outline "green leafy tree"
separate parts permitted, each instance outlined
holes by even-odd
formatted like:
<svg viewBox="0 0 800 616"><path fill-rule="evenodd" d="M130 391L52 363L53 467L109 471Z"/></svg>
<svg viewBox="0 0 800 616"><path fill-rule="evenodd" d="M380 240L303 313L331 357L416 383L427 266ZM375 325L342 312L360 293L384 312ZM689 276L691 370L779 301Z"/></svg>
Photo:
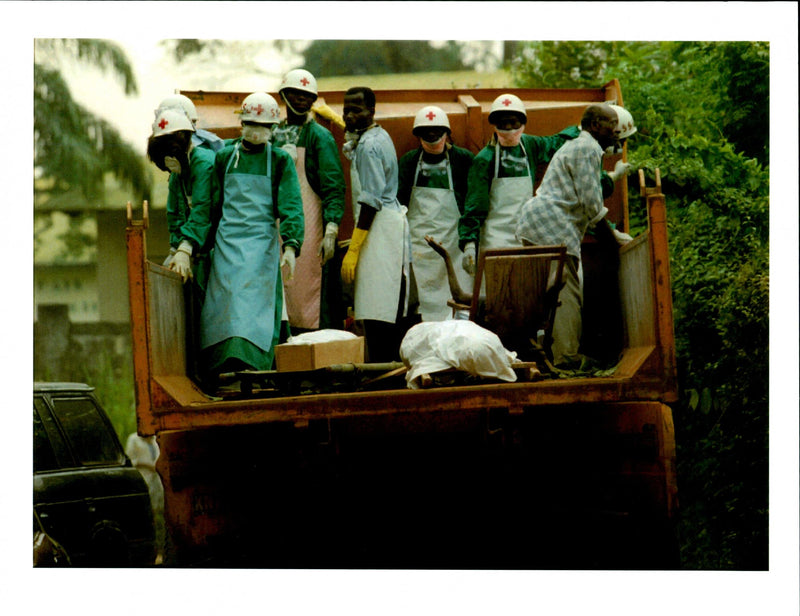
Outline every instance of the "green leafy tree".
<svg viewBox="0 0 800 616"><path fill-rule="evenodd" d="M516 85L531 87L597 87L615 77L621 82L625 106L632 111L639 131L628 141L628 160L651 176L659 168L668 209L676 342L681 400L674 406L681 508L678 527L683 565L688 568L731 569L767 569L768 494L769 170L763 165L768 159L769 48L765 42L605 42L532 43L523 49L514 64ZM631 224L634 234L645 227L641 200L631 198Z"/></svg>
<svg viewBox="0 0 800 616"><path fill-rule="evenodd" d="M527 43L517 50L517 56L510 61L514 83L518 86L542 88L563 88L584 87L588 84L602 83L608 59L614 56L619 43L611 42L576 41L536 41Z"/></svg>
<svg viewBox="0 0 800 616"><path fill-rule="evenodd" d="M38 179L36 190L40 193L57 194L78 188L87 199L95 199L102 195L105 176L109 173L131 186L141 198L149 198L150 182L141 154L123 140L116 128L75 101L61 72L60 61L66 58L91 65L118 77L126 95L136 94L137 87L132 68L120 47L112 42L94 39L36 39L34 70L34 165Z"/></svg>
<svg viewBox="0 0 800 616"><path fill-rule="evenodd" d="M305 68L316 75L334 76L383 74L463 70L469 68L462 60L461 44L454 41L448 41L441 47L435 47L425 41L377 40L314 40L303 52Z"/></svg>

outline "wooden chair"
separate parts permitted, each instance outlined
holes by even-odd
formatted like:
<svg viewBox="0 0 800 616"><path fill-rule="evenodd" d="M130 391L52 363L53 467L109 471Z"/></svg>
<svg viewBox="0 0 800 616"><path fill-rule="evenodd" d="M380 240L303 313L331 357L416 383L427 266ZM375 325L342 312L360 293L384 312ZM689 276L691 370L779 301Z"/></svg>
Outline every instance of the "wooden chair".
<svg viewBox="0 0 800 616"><path fill-rule="evenodd" d="M452 298L448 303L453 309L469 311L469 319L497 334L506 348L517 353L521 360L533 359L532 355L540 359L549 358L555 312L558 305L558 295L563 285L563 270L566 259L566 246L535 246L513 247L480 251L471 297L459 289L454 276L449 276ZM431 238L428 243L444 258L450 275L453 266L446 251ZM479 292L485 286L485 295Z"/></svg>

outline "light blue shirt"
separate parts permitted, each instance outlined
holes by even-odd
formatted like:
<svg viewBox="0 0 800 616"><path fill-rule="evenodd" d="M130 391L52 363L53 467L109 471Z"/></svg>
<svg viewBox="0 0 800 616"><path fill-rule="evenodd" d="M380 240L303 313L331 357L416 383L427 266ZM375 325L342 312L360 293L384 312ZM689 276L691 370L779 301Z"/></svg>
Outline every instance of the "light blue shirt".
<svg viewBox="0 0 800 616"><path fill-rule="evenodd" d="M582 240L587 228L596 224L606 215L607 209L604 205L601 177L603 149L589 132L582 130L578 137L566 143L554 154L535 196L523 204L516 232L516 239L538 245L566 245L568 254L580 259Z"/></svg>
<svg viewBox="0 0 800 616"><path fill-rule="evenodd" d="M379 211L384 207L399 209L401 205L397 199L398 181L398 164L395 148L389 134L381 126L375 126L364 133L360 138L355 151L355 161L358 173L361 191L357 198L358 203L367 205Z"/></svg>

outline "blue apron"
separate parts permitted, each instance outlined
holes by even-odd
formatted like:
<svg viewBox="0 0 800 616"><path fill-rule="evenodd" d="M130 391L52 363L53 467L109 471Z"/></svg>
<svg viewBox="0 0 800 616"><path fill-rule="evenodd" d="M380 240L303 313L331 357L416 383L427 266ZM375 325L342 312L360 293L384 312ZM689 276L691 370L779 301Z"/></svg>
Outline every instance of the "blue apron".
<svg viewBox="0 0 800 616"><path fill-rule="evenodd" d="M271 166L271 146L266 146L267 176L247 174L229 174L231 162L239 159L239 143L236 147L226 166L222 214L216 236L214 254L202 312L201 345L204 349L233 337L244 338L267 353L272 348L279 272L280 248L272 197Z"/></svg>

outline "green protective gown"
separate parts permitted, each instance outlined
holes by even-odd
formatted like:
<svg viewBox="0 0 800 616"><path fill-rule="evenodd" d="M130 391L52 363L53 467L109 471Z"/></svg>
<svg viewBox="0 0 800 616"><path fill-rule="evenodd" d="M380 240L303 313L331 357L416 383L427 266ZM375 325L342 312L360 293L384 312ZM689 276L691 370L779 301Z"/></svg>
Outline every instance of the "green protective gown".
<svg viewBox="0 0 800 616"><path fill-rule="evenodd" d="M339 150L332 133L312 118L301 125L289 125L285 119L273 132L272 143L277 148L289 143L305 149L305 171L308 184L322 202L323 231L329 221L339 226L344 215L346 186ZM333 258L322 267L319 329L341 328L345 317L340 274L340 262Z"/></svg>
<svg viewBox="0 0 800 616"><path fill-rule="evenodd" d="M293 246L299 257L304 235L303 207L299 183L293 161L287 153L279 149L272 146L272 201L276 216L280 221L280 235L284 247ZM279 341L283 300L281 284L278 284L276 301L272 343L269 349L262 349L243 338L232 337L203 350L205 370L209 375L222 370L242 368L241 363L257 369L272 369L274 357L274 347ZM238 163L234 161L228 170L229 174L266 174L266 156L261 155L247 155L240 153ZM224 187L225 174L229 159L234 156L237 139L215 154L214 179L217 186ZM222 213L224 193L221 187L217 192L218 198L212 206L209 241L213 243L217 226Z"/></svg>
<svg viewBox="0 0 800 616"><path fill-rule="evenodd" d="M469 150L453 145L448 151L449 155L456 200L459 212L463 214L467 191L467 178L474 156ZM420 155L423 151L421 147L403 154L398 162L398 192L397 197L401 204L408 206L413 188L416 169ZM441 185L427 184L427 178L420 176L418 180L420 186L428 186L432 188L448 188L446 178L442 180ZM436 156L425 155L426 162L436 163L444 158L445 153Z"/></svg>
<svg viewBox="0 0 800 616"><path fill-rule="evenodd" d="M169 177L166 209L170 248L177 248L184 239L192 244L194 260L193 274L195 282L203 292L208 272L208 248L206 244L210 227L210 215L211 205L215 197L215 187L213 183L214 152L207 148L194 147L190 152L188 173L175 174L171 173Z"/></svg>
<svg viewBox="0 0 800 616"><path fill-rule="evenodd" d="M463 213L459 222L459 246L462 250L466 244L472 242L478 243L482 226L488 215L490 198L489 194L495 167L495 145L487 145L475 157L469 172L467 194ZM573 125L554 135L544 136L522 135L520 144L509 148L502 148L508 155L508 164L504 162L500 166L498 177L524 177L528 172L529 165L531 174L535 174L537 165L549 163L553 155L563 143L578 136L580 129L577 125ZM523 147L528 160L528 165L524 164ZM531 183L536 184L534 176Z"/></svg>

